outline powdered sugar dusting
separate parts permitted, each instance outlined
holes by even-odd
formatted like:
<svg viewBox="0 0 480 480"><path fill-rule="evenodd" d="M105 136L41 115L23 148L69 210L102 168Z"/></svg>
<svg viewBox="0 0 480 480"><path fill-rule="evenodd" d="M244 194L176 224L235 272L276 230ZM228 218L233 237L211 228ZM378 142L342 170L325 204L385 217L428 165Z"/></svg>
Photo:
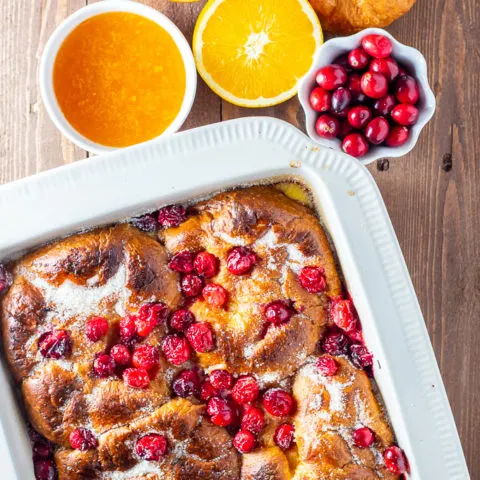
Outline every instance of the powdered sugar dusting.
<svg viewBox="0 0 480 480"><path fill-rule="evenodd" d="M216 231L212 234L216 237L219 238L226 243L227 243L234 246L243 246L247 245L247 244L246 240L240 237L233 237L222 231Z"/></svg>
<svg viewBox="0 0 480 480"><path fill-rule="evenodd" d="M346 407L345 402L345 396L344 389L353 384L354 378L349 379L347 383L342 383L336 380L335 377L322 376L314 364L309 364L302 369L302 373L318 383L324 386L330 397L329 406L329 412L344 412Z"/></svg>
<svg viewBox="0 0 480 480"><path fill-rule="evenodd" d="M360 459L354 452L352 448L353 448L354 444L351 430L347 428L343 427L338 427L333 430L337 431L342 438L349 447L350 451L351 454L353 459L356 464L362 464L362 463Z"/></svg>
<svg viewBox="0 0 480 480"><path fill-rule="evenodd" d="M108 472L104 472L102 478L112 480L126 480L137 477L141 477L148 474L156 474L160 479L165 478L165 475L155 462L143 461L136 464L135 466L128 470L124 471Z"/></svg>
<svg viewBox="0 0 480 480"><path fill-rule="evenodd" d="M271 249L278 248L279 245L277 243L277 237L273 230L273 229L270 228L264 235L264 236L260 238L254 243L254 247L260 247L262 246L266 248Z"/></svg>
<svg viewBox="0 0 480 480"><path fill-rule="evenodd" d="M359 392L357 392L354 398L354 403L356 411L357 421L356 428L360 428L364 426L368 426L371 422L371 418L366 409L363 401L361 400Z"/></svg>
<svg viewBox="0 0 480 480"><path fill-rule="evenodd" d="M257 379L260 389L263 389L275 383L277 383L281 380L282 376L280 372L267 372L265 373L257 376Z"/></svg>
<svg viewBox="0 0 480 480"><path fill-rule="evenodd" d="M255 242L253 246L257 249L271 251L273 250L284 249L287 254L287 260L280 265L279 266L273 255L269 255L269 259L266 267L271 270L280 270L281 274L280 283L284 283L289 269L297 273L298 273L303 266L313 263L313 257L306 256L299 250L297 245L288 243L279 243L278 238L271 227L263 236Z"/></svg>
<svg viewBox="0 0 480 480"><path fill-rule="evenodd" d="M371 448L370 446L370 450L373 454L375 459L376 466L377 465L381 466L385 464L382 453L381 453L379 449L375 447L375 444L372 444Z"/></svg>
<svg viewBox="0 0 480 480"><path fill-rule="evenodd" d="M116 274L107 281L104 285L98 286L88 286L98 283L98 279L94 277L87 280L87 286L82 286L67 280L57 287L51 284L39 276L30 276L29 281L43 293L46 303L55 307L52 314L64 318L82 317L83 318L99 313L100 305L103 300L114 296L116 297L115 310L120 316L126 315L125 305L128 301L131 295L131 291L125 286L127 279L127 271L125 265L120 265Z"/></svg>
<svg viewBox="0 0 480 480"><path fill-rule="evenodd" d="M321 409L323 404L323 398L321 394L317 394L317 396L316 394L311 402L310 401L309 408L310 410L317 411Z"/></svg>
<svg viewBox="0 0 480 480"><path fill-rule="evenodd" d="M253 356L255 348L253 344L247 344L249 345L245 346L244 351L243 349L244 357L247 359Z"/></svg>

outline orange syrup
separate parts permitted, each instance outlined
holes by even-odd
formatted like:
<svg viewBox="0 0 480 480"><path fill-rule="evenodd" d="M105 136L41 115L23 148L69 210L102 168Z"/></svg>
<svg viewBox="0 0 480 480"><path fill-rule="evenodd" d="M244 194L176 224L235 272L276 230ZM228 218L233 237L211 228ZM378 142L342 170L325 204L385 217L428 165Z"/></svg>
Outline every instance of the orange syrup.
<svg viewBox="0 0 480 480"><path fill-rule="evenodd" d="M166 130L180 111L186 88L186 72L181 54L170 34L155 22L140 15L124 12L110 12L94 16L79 24L65 39L56 56L53 73L53 85L58 104L68 122L81 134L92 141L105 146L123 147L139 143L156 137Z"/></svg>

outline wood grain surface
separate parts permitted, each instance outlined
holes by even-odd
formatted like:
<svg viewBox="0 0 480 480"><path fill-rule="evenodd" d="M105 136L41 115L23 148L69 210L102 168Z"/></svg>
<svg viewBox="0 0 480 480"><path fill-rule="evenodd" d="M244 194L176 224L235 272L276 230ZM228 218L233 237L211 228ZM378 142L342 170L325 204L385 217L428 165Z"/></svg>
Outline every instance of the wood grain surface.
<svg viewBox="0 0 480 480"><path fill-rule="evenodd" d="M480 6L477 0L419 0L411 12L390 27L389 31L402 42L412 45L423 52L428 61L430 81L437 97L438 107L435 117L422 133L416 148L402 159L384 159L368 167L383 195L411 274L440 367L459 431L472 479L480 479L480 159ZM64 18L88 2L84 0L0 0L0 184L81 159L88 155L60 135L49 119L42 105L37 81L39 58L46 41L53 30ZM200 81L195 105L184 129L248 115L268 115L282 118L304 129L304 117L296 98L276 107L255 110L243 109L223 102ZM190 41L197 14L205 3L171 3L166 0L150 0L145 2L161 10L177 23Z"/></svg>

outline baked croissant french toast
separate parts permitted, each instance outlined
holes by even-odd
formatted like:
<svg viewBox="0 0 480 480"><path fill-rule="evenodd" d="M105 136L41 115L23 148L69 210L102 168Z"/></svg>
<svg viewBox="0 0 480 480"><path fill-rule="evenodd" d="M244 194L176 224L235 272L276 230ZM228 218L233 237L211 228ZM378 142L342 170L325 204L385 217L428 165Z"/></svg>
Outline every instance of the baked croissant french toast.
<svg viewBox="0 0 480 480"><path fill-rule="evenodd" d="M3 344L12 376L19 385L28 418L33 427L35 472L38 479L140 479L273 480L364 479L395 479L408 470L408 462L395 441L389 422L375 395L369 374L373 359L363 342L361 325L351 300L345 296L329 241L315 213L272 186L259 186L225 192L189 207L170 206L131 222L78 234L39 249L8 266L14 280L1 301ZM158 231L152 232L151 219L158 223Z"/></svg>

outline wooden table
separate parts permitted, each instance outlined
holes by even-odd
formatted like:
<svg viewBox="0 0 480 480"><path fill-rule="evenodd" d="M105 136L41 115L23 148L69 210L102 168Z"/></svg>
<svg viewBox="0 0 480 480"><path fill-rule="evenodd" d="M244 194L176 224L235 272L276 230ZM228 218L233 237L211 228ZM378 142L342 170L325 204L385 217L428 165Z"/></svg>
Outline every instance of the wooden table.
<svg viewBox="0 0 480 480"><path fill-rule="evenodd" d="M480 57L478 47L480 40L480 9L476 0L419 0L413 10L388 29L393 35L423 52L429 63L429 78L437 98L438 108L434 118L423 132L416 149L404 158L380 161L369 167L382 193L406 259L427 324L463 444L472 479L480 478L480 170ZM38 61L46 41L53 30L64 18L90 1L86 0L1 0L0 8L0 183L4 183L54 167L85 158L87 154L62 137L50 121L42 105L38 85ZM282 118L303 129L304 117L296 98L280 106L258 110L241 109L222 101L200 80L196 101L185 129L248 115L268 115ZM149 4L164 12L179 25L190 40L197 15L205 1L189 4L170 3L166 0L148 0Z"/></svg>

